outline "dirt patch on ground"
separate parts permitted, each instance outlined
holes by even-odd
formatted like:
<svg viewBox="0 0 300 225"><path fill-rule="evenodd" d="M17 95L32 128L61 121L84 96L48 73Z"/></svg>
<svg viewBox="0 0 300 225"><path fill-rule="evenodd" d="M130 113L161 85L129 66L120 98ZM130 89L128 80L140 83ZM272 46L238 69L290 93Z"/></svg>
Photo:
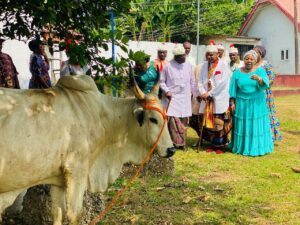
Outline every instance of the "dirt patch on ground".
<svg viewBox="0 0 300 225"><path fill-rule="evenodd" d="M28 189L23 201L23 209L21 213L12 213L6 212L3 216L3 225L52 225L51 208L50 185L39 185ZM93 193L86 192L84 198L83 209L81 214L80 225L87 225L91 221L103 211L105 207L104 196L100 193ZM173 160L168 159L164 159L160 157L155 153L141 171L140 176L159 176L163 174L173 174L174 170L174 164ZM126 178L131 178L135 173L139 166L128 164L123 167L123 171L121 176ZM68 222L65 222L64 225L68 225Z"/></svg>
<svg viewBox="0 0 300 225"><path fill-rule="evenodd" d="M160 176L164 174L165 175L171 175L174 173L175 165L174 167L174 162L172 159L166 158L162 158L156 153L154 153L149 160L142 169L140 173L140 176ZM124 165L122 175L120 176L127 178L132 177L140 166L136 165L128 163L129 164Z"/></svg>
<svg viewBox="0 0 300 225"><path fill-rule="evenodd" d="M209 174L200 178L201 183L202 182L209 183L227 183L238 180L236 179L238 178L233 177L231 173L219 172L213 172Z"/></svg>
<svg viewBox="0 0 300 225"><path fill-rule="evenodd" d="M23 209L21 213L8 213L8 212L3 215L3 225L53 225L51 214L51 204L50 189L50 185L39 185L28 189L23 201ZM81 214L80 225L86 225L97 216L100 212L104 210L104 196L99 193L93 193L86 192L84 196L83 210ZM68 225L68 221L63 224Z"/></svg>

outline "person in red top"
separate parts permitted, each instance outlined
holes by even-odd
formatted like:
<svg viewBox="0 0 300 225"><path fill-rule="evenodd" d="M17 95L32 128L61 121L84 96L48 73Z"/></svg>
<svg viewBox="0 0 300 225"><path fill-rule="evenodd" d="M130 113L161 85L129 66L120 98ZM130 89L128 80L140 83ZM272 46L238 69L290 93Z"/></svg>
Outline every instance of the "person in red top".
<svg viewBox="0 0 300 225"><path fill-rule="evenodd" d="M158 49L157 51L158 55L158 58L154 60L153 65L154 68L158 68L156 67L158 66L160 73L162 72L164 67L168 62L166 59L167 55L167 49L165 45L163 44L161 44Z"/></svg>
<svg viewBox="0 0 300 225"><path fill-rule="evenodd" d="M2 49L3 43L5 40L0 38L0 87L19 89L20 89L19 81L17 75L19 74L18 73L14 64L11 57L7 54L2 52Z"/></svg>

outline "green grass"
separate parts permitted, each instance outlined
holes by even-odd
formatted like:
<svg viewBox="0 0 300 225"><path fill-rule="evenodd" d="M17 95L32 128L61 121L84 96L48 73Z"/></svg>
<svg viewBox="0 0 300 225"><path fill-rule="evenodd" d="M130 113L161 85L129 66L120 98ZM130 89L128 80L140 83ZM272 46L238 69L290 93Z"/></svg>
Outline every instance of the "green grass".
<svg viewBox="0 0 300 225"><path fill-rule="evenodd" d="M175 169L174 174L170 176L147 176L138 178L130 188L109 212L100 224L159 224L166 225L197 224L228 225L239 224L244 225L251 224L268 225L280 224L295 225L300 224L300 174L293 172L292 167L300 168L300 144L299 140L300 134L300 95L276 98L277 110L281 124L281 128L283 135L283 140L276 145L274 153L261 157L246 157L229 153L219 155L202 151L198 153L190 147L187 152L179 151L174 155ZM197 138L193 130L188 131L188 142L193 143ZM117 192L112 190L105 194L110 198ZM124 179L119 179L115 186L119 188Z"/></svg>
<svg viewBox="0 0 300 225"><path fill-rule="evenodd" d="M272 86L272 90L299 90L300 88L300 87L296 87L282 86Z"/></svg>

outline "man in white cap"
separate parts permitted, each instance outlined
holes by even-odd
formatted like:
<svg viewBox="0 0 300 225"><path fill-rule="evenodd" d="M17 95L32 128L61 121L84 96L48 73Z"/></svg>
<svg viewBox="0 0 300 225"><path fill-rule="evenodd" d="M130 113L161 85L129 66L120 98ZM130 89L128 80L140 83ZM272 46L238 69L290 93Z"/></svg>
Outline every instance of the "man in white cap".
<svg viewBox="0 0 300 225"><path fill-rule="evenodd" d="M193 70L196 66L196 62L195 58L192 57L191 54L190 55L192 45L191 45L190 41L185 41L183 44L183 46L185 50L186 56L186 60L191 63L191 64L193 68Z"/></svg>
<svg viewBox="0 0 300 225"><path fill-rule="evenodd" d="M223 45L222 44L218 44L217 47L218 51L218 55L220 59L225 60L225 54L224 53L225 49Z"/></svg>
<svg viewBox="0 0 300 225"><path fill-rule="evenodd" d="M202 125L204 129L202 131L201 137L211 142L213 145L218 147L223 146L228 143L227 136L227 124L224 122L229 105L229 89L230 77L231 73L226 62L220 59L218 53L218 47L212 42L206 47L206 57L207 61L202 65L201 73L199 78L198 85L200 96L199 100L201 100L200 107L200 113L202 116ZM209 152L214 150L218 153L222 153L222 150L215 148L208 149Z"/></svg>
<svg viewBox="0 0 300 225"><path fill-rule="evenodd" d="M158 48L157 53L157 59L154 60L153 65L155 69L158 67L160 72L162 72L164 67L168 62L166 58L167 56L167 49L165 44L161 44Z"/></svg>
<svg viewBox="0 0 300 225"><path fill-rule="evenodd" d="M238 53L238 49L233 46L235 45L231 44L230 46L229 53L230 63L229 61L229 66L232 72L236 71L235 70L240 68L244 66L244 62L242 60L241 61L239 56Z"/></svg>
<svg viewBox="0 0 300 225"><path fill-rule="evenodd" d="M186 57L185 50L182 45L176 45L174 49L173 48L174 59L169 62L164 68L163 72L160 79L160 87L164 93L163 104L165 108L167 108L168 123L168 127L170 135L174 145L176 148L185 149L186 145L186 139L188 122L188 118L192 115L191 104L191 100L192 92L195 97L199 95L194 81L194 77L192 69L192 65L186 61Z"/></svg>

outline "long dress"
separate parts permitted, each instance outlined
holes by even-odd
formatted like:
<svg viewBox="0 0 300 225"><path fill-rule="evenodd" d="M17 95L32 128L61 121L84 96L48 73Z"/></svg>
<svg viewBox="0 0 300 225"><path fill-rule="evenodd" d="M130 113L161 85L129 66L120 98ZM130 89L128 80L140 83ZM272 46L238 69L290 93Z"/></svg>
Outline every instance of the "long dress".
<svg viewBox="0 0 300 225"><path fill-rule="evenodd" d="M191 100L192 92L195 97L199 95L196 88L195 84L194 77L192 70L192 65L188 62L180 64L175 61L176 60L171 60L164 68L160 78L160 87L164 93L170 92L172 93L172 97L170 101L166 98L163 98L162 101L164 108L168 108L166 113L168 117L168 127L171 138L175 147L183 148L186 146L186 142L188 119L192 114L192 109Z"/></svg>
<svg viewBox="0 0 300 225"><path fill-rule="evenodd" d="M49 66L46 62L43 56L38 54L34 54L32 57L30 64L30 71L32 75L30 80L29 83L29 89L38 89L49 88L52 86L49 74L48 75Z"/></svg>
<svg viewBox="0 0 300 225"><path fill-rule="evenodd" d="M20 87L18 77L18 73L14 64L11 57L7 54L0 52L0 87L12 88L16 89L20 89Z"/></svg>
<svg viewBox="0 0 300 225"><path fill-rule="evenodd" d="M230 97L235 99L235 108L232 138L230 145L229 145L233 153L249 156L261 156L272 152L274 147L269 121L269 115L266 103L266 98L265 91L269 86L269 79L266 73L262 67L261 67L250 73L245 73L238 69L233 74L230 85ZM255 74L262 78L264 85L260 85L257 81L250 78L250 77Z"/></svg>
<svg viewBox="0 0 300 225"><path fill-rule="evenodd" d="M280 130L280 125L276 110L274 99L274 96L270 85L270 87L266 89L266 97L267 105L269 112L270 121L271 125L272 135L273 141L278 141L282 140L282 136ZM272 66L268 63L266 62L262 65L266 72L268 76L270 81L274 81L275 79L275 74L272 70Z"/></svg>

